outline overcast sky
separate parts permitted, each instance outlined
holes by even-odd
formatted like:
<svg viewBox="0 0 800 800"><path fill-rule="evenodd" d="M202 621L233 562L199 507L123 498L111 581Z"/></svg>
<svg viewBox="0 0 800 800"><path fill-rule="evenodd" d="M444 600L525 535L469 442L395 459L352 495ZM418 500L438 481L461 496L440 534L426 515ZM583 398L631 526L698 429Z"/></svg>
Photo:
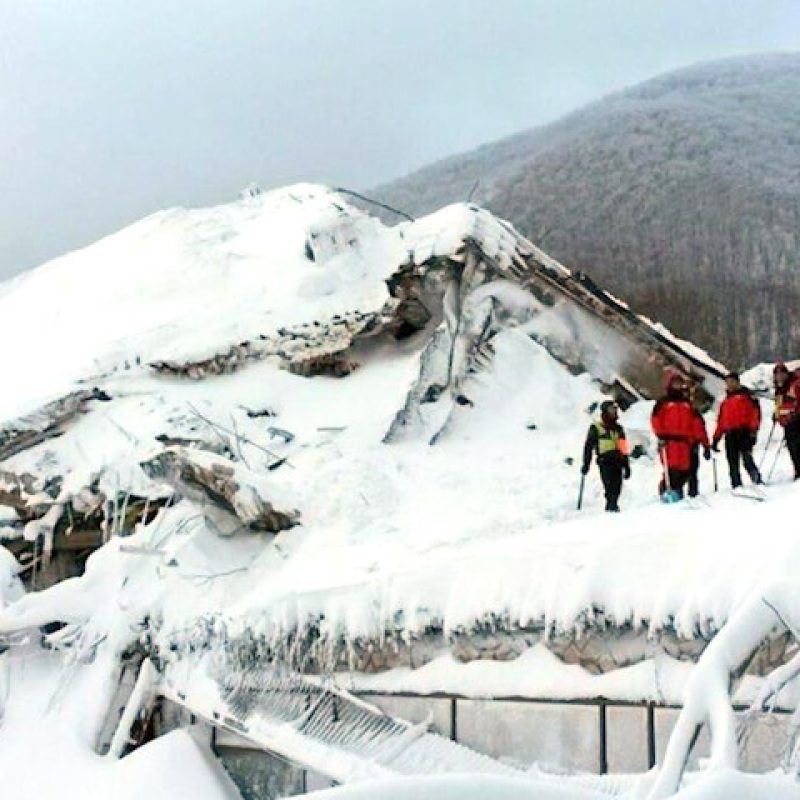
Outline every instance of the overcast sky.
<svg viewBox="0 0 800 800"><path fill-rule="evenodd" d="M92 241L162 207L226 202L252 180L267 188L304 179L363 189L437 159L551 120L595 98L667 70L705 60L754 52L800 50L800 0L319 0L0 0L0 278Z"/></svg>

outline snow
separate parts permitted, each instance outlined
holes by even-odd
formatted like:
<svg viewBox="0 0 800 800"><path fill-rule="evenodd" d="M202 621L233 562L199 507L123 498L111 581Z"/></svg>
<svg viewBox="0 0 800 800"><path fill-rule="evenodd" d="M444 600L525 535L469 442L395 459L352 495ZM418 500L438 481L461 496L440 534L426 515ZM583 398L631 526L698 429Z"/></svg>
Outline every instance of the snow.
<svg viewBox="0 0 800 800"><path fill-rule="evenodd" d="M5 394L0 406L0 419L10 418L65 391L74 381L105 373L124 364L146 363L161 359L196 359L283 326L361 308L379 308L388 297L384 280L403 258L402 242L396 235L386 235L379 221L342 206L339 197L324 187L302 184L207 210L174 209L155 214L82 250L66 255L30 272L0 299L0 336L19 345L4 351L4 368L14 375L20 389ZM310 261L304 253L307 240L316 248L316 261ZM358 248L348 245L357 238Z"/></svg>
<svg viewBox="0 0 800 800"><path fill-rule="evenodd" d="M85 739L87 707L98 692L97 671L90 666L64 673L56 656L30 645L15 647L12 655L7 654L0 659L0 670L6 673L6 704L0 731L0 772L3 776L3 796L40 798L44 800L82 800L87 797L112 797L116 800L139 800L144 797L162 800L191 796L197 800L235 800L240 797L233 784L205 745L201 745L185 730L175 731L141 748L121 761L102 757L93 753Z"/></svg>
<svg viewBox="0 0 800 800"><path fill-rule="evenodd" d="M795 533L778 524L798 502L796 492L787 489L770 503L769 513L755 504L723 495L708 508L689 512L684 507L644 507L628 511L623 518L594 516L543 526L513 535L507 524L504 537L469 534L470 500L464 517L455 516L467 529L466 541L442 542L436 550L428 549L422 560L411 555L401 564L399 552L391 564L375 568L359 579L351 554L338 543L337 551L324 547L325 571L313 567L320 553L299 552L270 582L253 591L235 608L238 616L254 606L263 625L289 626L324 611L323 634L379 638L400 612L406 632L421 631L436 622L447 631L472 628L490 612L522 626L543 621L557 631L577 627L586 608L601 607L608 619L657 632L669 620L680 635L691 637L700 625L720 625L753 586L774 573L797 568L800 551ZM497 526L504 524L502 507L492 515ZM759 548L754 548L752 530L760 529ZM329 561L344 556L346 563Z"/></svg>
<svg viewBox="0 0 800 800"><path fill-rule="evenodd" d="M490 610L522 623L543 619L558 629L570 630L587 607L600 604L611 619L657 629L672 618L678 630L691 636L699 621L720 624L755 582L795 556L795 536L784 524L763 524L765 509L724 492L710 500L711 508L692 511L652 503L657 470L652 454L633 462L634 476L624 490L622 517L600 515L596 473L591 474L583 514L574 512L578 465L591 404L603 398L586 376L572 377L532 341L513 329L499 338L493 371L447 440L433 447L419 442L388 446L378 443L414 371L413 353L391 363L380 354L346 380L304 380L261 363L208 386L170 381L155 394L135 391L85 416L58 443L59 465L80 486L79 476L104 464L107 484L128 485L167 417L192 422L191 405L224 422L232 412L243 434L289 457L292 467L265 474L265 490L291 494L291 505L302 510L302 527L279 535L273 547L264 539L221 544L199 524L173 536L165 521L142 533L135 543L149 548L161 544L181 567L163 571L157 583L171 586L163 594L182 598L185 573L211 574L239 567L249 570L214 582L184 606L172 598L177 628L194 612L194 600L240 619L252 612L266 625L287 626L324 611L329 632L351 635L380 634L400 610L410 632L438 619L447 630L468 627ZM289 446L269 439L265 427L225 400L228 394L242 406L267 401L278 410L280 424L297 435ZM646 439L647 404L637 404L624 420L633 441ZM781 519L796 501L794 491L776 485L769 513ZM39 449L10 460L18 470L30 469ZM254 470L266 463L263 453L245 448ZM753 552L751 530L766 528L759 550ZM117 428L137 432L134 446ZM710 488L710 466L704 463L704 486ZM318 432L324 426L345 428L340 432Z"/></svg>
<svg viewBox="0 0 800 800"><path fill-rule="evenodd" d="M16 382L0 401L0 419L22 414L86 381L102 387L112 401L94 404L59 436L4 461L4 470L65 479L50 515L95 482L109 498L128 492L164 499L171 491L148 478L139 465L162 450L155 436L205 440L238 452L237 469L264 498L300 511L300 526L274 536L244 531L223 539L209 525L210 511L186 498L126 538L114 537L88 561L85 575L22 598L15 560L0 547L0 636L14 635L54 620L67 622L85 664L15 642L0 659L10 689L0 736L0 772L46 749L55 753L53 768L17 770L19 786L47 798L62 784L77 795L79 773L104 788L114 779L158 796L228 797L218 767L185 734L174 734L116 763L97 758L90 749L108 702L119 654L138 640L146 619L157 620L159 645L190 635L200 617L220 619L233 635L248 625L275 641L313 621L330 641L419 635L432 627L447 634L476 629L490 619L543 631L544 641L513 661L457 663L445 652L420 669L336 676L344 686L373 691L449 692L472 697L507 695L681 702L696 668L661 655L598 677L561 662L544 646L549 636L583 631L593 614L655 640L666 629L688 638L716 633L763 584L795 576L800 568L800 540L792 524L799 495L781 461L766 504L732 496L720 462L720 492L712 494L712 464L700 465L705 502L661 505L654 496L659 470L649 426L650 403L638 402L621 417L632 445L644 447L622 494L622 515L605 515L595 466L588 478L582 513L575 509L584 436L604 392L588 374L572 375L523 327L509 327L493 339L494 355L488 368L470 377L470 407L458 406L447 393L423 407L429 431L446 428L433 446L425 436L389 445L381 442L419 372L424 339L362 341L354 351L360 367L344 379L295 376L267 360L197 383L155 374L144 366L154 360L199 358L280 328L355 310L376 310L389 298L385 280L412 254L417 264L432 255L452 254L467 235L485 235L490 251L500 260L513 258L514 233L486 213L462 205L389 230L323 187L300 185L205 211L163 211L88 248L44 266L0 292L0 332L20 346L5 351L3 365ZM390 784L351 789L395 796L490 791L489 778L450 779L455 782ZM584 789L497 783L492 796L593 797ZM290 442L269 434L273 425L294 435ZM181 760L191 766L174 773L164 765ZM272 472L267 466L284 457L288 462ZM267 407L273 417L252 416Z"/></svg>
<svg viewBox="0 0 800 800"><path fill-rule="evenodd" d="M400 668L377 674L341 673L336 676L337 683L354 692L403 693L408 692L425 696L440 693L473 698L522 697L572 700L602 697L612 701L651 701L670 704L679 704L693 665L663 655L600 675L593 675L580 666L565 664L541 644L536 644L511 662L476 660L466 663L459 662L448 653L416 669Z"/></svg>
<svg viewBox="0 0 800 800"><path fill-rule="evenodd" d="M781 774L770 774L762 776L747 775L733 770L723 770L716 773L690 782L687 788L675 795L676 800L735 800L796 800L800 795L800 786L794 781Z"/></svg>
<svg viewBox="0 0 800 800"><path fill-rule="evenodd" d="M475 775L458 775L378 780L367 783L313 792L309 796L317 800L487 800L573 800L600 800L609 796L610 792L585 788L568 781L562 786L549 781ZM753 776L729 770L710 776L696 776L692 784L674 796L676 800L796 800L800 795L800 789L796 783L781 775Z"/></svg>
<svg viewBox="0 0 800 800"><path fill-rule="evenodd" d="M15 558L4 547L0 546L0 610L9 604L21 598L24 592L21 582L18 577L20 567Z"/></svg>
<svg viewBox="0 0 800 800"><path fill-rule="evenodd" d="M494 800L581 800L596 800L602 796L595 792L571 787L547 786L522 778L508 778L466 774L443 777L438 776L400 779L395 778L373 781L363 784L314 792L308 795L316 800L372 800L378 798L389 800L483 800L487 798Z"/></svg>

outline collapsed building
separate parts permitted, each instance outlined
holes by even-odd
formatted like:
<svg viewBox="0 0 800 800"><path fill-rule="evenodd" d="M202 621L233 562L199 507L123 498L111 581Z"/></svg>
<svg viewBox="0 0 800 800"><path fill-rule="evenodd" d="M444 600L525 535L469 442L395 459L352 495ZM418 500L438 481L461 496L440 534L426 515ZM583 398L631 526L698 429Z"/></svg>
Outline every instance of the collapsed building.
<svg viewBox="0 0 800 800"><path fill-rule="evenodd" d="M198 211L152 219L143 236L147 241L178 228L187 264L217 247L227 280L240 258L251 268L263 266L251 240L260 224L291 225L292 251L280 251L272 268L298 272L292 313L260 312L250 273L243 294L227 302L221 283L209 294L220 298L199 321L175 317L103 346L88 368L85 359L47 392L50 396L0 425L0 543L19 561L19 575L29 589L41 590L83 573L90 555L109 543L111 558L143 560L139 572L180 593L180 581L202 586L233 577L230 593L241 601L256 573L239 564L214 571L199 555L230 542L230 552L248 552L263 579L293 559L295 542L336 512L369 534L383 512L360 518L393 478L380 475L373 490L339 481L351 467L372 476L358 454L341 463L342 433L360 417L373 419L364 437L386 452L415 443L433 451L461 442L480 409L497 364L512 348L524 371L527 352L581 387L577 397L612 395L625 407L659 396L666 368L681 372L697 386L697 399L707 407L722 390L724 366L633 311L582 273L572 273L489 212L471 205L455 205L423 219L387 228L321 187L297 187L270 195L245 197L236 208L197 218ZM169 625L167 611L140 610L133 639L120 648L122 673L151 675L136 696L140 705L162 675L161 695L188 704L181 664L212 665L227 711L206 713L211 723L242 731L249 681L279 665L297 675L323 677L346 671L370 675L422 668L447 654L460 664L512 662L541 647L560 663L599 677L665 657L678 664L695 664L726 622L728 607L694 611L686 620L669 606L658 617L588 601L566 615L514 614L503 601L450 620L425 594L436 581L392 576L390 592L373 592L367 573L332 592L342 613L333 616L314 587L251 603L232 619L225 611L181 609L181 625ZM7 607L3 630L43 625L53 646L79 641L92 611L66 612L37 604L34 594ZM760 677L793 659L797 646L790 628L778 625L764 634L742 670ZM131 702L124 726L114 714L103 724L97 747L121 752L138 706ZM334 387L349 387L347 424L319 415ZM390 388L363 375L395 360L404 365ZM355 609L380 607L380 614L361 626L343 622ZM654 464L652 445L641 435L640 454ZM315 407L314 426L297 410L303 403ZM315 506L309 507L308 482L318 480ZM592 410L587 405L573 427L581 431ZM572 461L559 453L553 458L568 475ZM337 491L358 504L337 509ZM512 574L502 580L524 592ZM324 703L338 709L340 701L326 695ZM252 309L240 298L254 294Z"/></svg>
<svg viewBox="0 0 800 800"><path fill-rule="evenodd" d="M433 440L448 427L424 430L425 406L447 394L455 416L470 405L469 380L491 363L494 337L505 328L520 327L574 374L587 373L625 407L639 399L659 396L664 370L672 367L699 386L698 398L707 405L721 391L723 367L705 354L634 312L582 273L573 274L490 213L473 205L455 206L401 228L402 261L385 266L385 300L376 308L344 310L327 318L311 319L223 346L193 361L154 357L143 363L140 354L110 365L100 375L77 375L76 382L86 384L2 424L0 431L0 464L6 465L18 454L45 446L48 441L65 435L79 418L103 403L113 409L115 397L107 384L122 374L151 374L155 393L159 377L202 381L245 369L254 362L269 360L297 375L345 377L358 367L360 351L372 341L401 341L421 334L428 339L421 352L419 374L384 438L386 442L422 436ZM138 497L131 487L118 486L116 495L101 487L102 475L96 474L90 484L63 491L64 477L48 469L39 475L4 469L0 497L5 514L1 540L32 569L41 559L49 564L52 551L77 553L77 563L113 533L125 533L152 516L165 501L164 492ZM207 488L213 481L188 465L203 451L236 462L237 452L219 441L232 433L182 437L165 424L154 438L164 446L163 460L180 458L191 481ZM334 194L330 197L337 216L325 229L311 228L304 250L309 261L319 263L342 248L358 246L352 236L354 210ZM285 515L277 514L282 521L241 520L256 529L278 531L287 524ZM64 577L69 569L62 564L53 576ZM52 579L40 575L39 586ZM178 455L175 446L190 448ZM250 410L253 416L270 411Z"/></svg>

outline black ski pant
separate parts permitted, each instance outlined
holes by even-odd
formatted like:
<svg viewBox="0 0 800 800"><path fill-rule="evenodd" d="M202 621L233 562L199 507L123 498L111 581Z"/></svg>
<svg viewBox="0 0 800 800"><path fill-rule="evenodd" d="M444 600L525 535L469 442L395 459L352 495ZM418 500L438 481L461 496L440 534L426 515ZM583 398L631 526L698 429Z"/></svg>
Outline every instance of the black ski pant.
<svg viewBox="0 0 800 800"><path fill-rule="evenodd" d="M743 464L752 482L756 484L761 482L761 476L752 456L753 442L753 434L748 428L737 428L727 432L725 436L725 450L729 468L731 487L736 488L742 485L740 466Z"/></svg>
<svg viewBox="0 0 800 800"><path fill-rule="evenodd" d="M598 465L604 489L606 501L605 511L619 511L618 501L622 490L624 466L618 459L606 460L598 460Z"/></svg>
<svg viewBox="0 0 800 800"><path fill-rule="evenodd" d="M693 446L691 450L690 470L688 476L688 495L691 497L696 497L699 492L699 487L698 472L700 463L698 446Z"/></svg>
<svg viewBox="0 0 800 800"><path fill-rule="evenodd" d="M676 493L681 500L684 496L684 487L690 479L690 470L683 470L668 468L669 487L666 483L663 476L659 484L659 494L663 495L668 488Z"/></svg>
<svg viewBox="0 0 800 800"><path fill-rule="evenodd" d="M800 418L791 422L785 426L785 442L791 458L794 469L795 479L800 478Z"/></svg>

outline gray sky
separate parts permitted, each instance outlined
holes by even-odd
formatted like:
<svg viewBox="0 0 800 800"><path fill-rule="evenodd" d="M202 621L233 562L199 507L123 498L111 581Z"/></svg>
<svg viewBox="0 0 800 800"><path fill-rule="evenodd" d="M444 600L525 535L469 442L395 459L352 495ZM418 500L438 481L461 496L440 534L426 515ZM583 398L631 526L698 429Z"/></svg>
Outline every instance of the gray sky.
<svg viewBox="0 0 800 800"><path fill-rule="evenodd" d="M267 188L303 179L363 188L403 174L426 163L548 121L599 96L679 66L710 59L756 52L800 50L800 1L791 0L320 0L0 0L0 279L92 241L156 210L173 205L197 206L227 201L252 180Z"/></svg>

